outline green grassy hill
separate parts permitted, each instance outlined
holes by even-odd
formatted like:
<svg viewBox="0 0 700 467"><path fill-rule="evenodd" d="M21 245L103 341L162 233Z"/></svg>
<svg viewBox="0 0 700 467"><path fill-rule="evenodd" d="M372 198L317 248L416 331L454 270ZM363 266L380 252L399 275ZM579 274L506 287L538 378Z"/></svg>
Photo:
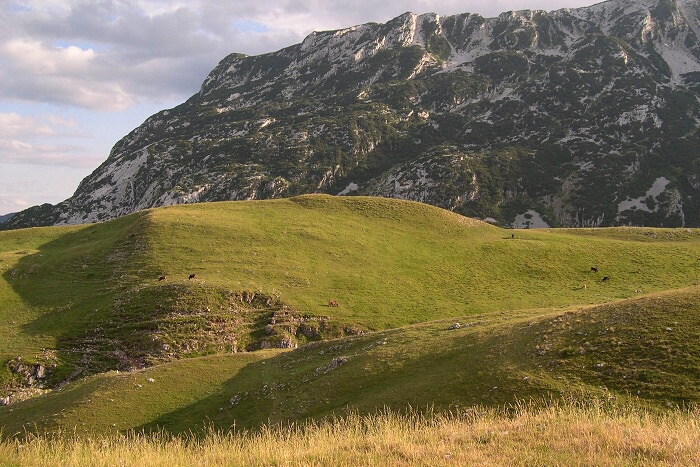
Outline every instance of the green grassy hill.
<svg viewBox="0 0 700 467"><path fill-rule="evenodd" d="M375 198L305 196L286 200L188 205L150 210L103 224L0 232L0 334L0 380L7 392L26 382L27 371L40 364L47 374L32 387L76 380L91 374L156 366L142 371L104 374L84 379L47 396L0 409L8 433L29 422L48 428L75 426L101 430L163 426L181 432L206 419L222 426L254 427L264 422L322 416L352 408L370 411L385 403L395 408L432 403L442 407L477 403L502 404L518 398L554 395L579 387L595 393L601 386L659 404L697 402L697 387L692 385L698 352L680 339L697 318L697 287L671 296L685 305L655 305L653 293L700 284L700 231L685 229L636 229L507 231L422 204ZM674 365L669 377L649 348L667 352ZM663 332L648 345L632 331L647 326L654 337L658 320ZM635 302L616 302L637 296L651 312L637 315ZM608 321L626 336L614 341L615 333L599 326ZM474 325L447 332L447 325L456 320ZM298 346L298 350L239 351ZM598 312L606 319L572 318ZM629 318L613 323L619 313Z"/></svg>

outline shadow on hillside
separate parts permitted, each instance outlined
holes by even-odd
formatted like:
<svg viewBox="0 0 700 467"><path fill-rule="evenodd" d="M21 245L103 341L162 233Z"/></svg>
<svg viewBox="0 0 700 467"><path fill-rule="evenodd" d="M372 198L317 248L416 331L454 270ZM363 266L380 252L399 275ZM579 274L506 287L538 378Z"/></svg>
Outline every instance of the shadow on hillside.
<svg viewBox="0 0 700 467"><path fill-rule="evenodd" d="M453 410L476 405L503 406L521 399L545 400L558 391L522 379L521 367L531 367L531 363L523 360L522 341L506 352L502 333L479 334L449 331L446 324L439 330L430 330L424 335L408 335L401 330L312 344L245 366L234 376L222 383L215 394L175 411L163 415L152 422L135 428L136 431L202 435L212 428L219 430L255 430L266 424L285 425L353 413L370 414L386 409L398 412L409 410ZM165 397L169 388L162 389Z"/></svg>
<svg viewBox="0 0 700 467"><path fill-rule="evenodd" d="M39 317L21 326L22 332L30 339L45 337L57 339L57 359L59 366L52 381L63 379L75 369L76 365L86 366L85 356L92 349L75 347L75 343L84 339L88 334L100 331L100 327L105 326L116 295L133 284L138 274L147 274L139 269L141 248L140 239L146 224L145 214L138 214L106 223L90 225L78 230L72 230L40 246L37 253L22 257L13 268L3 273L3 278L21 298L26 305L36 311Z"/></svg>

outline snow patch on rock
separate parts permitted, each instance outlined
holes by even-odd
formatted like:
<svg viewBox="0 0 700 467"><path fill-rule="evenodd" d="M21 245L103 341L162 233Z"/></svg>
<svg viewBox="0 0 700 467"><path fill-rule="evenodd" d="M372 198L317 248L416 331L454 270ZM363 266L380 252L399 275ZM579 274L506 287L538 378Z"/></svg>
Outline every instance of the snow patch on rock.
<svg viewBox="0 0 700 467"><path fill-rule="evenodd" d="M551 227L542 217L539 213L533 210L529 210L522 214L517 215L512 225L513 228L524 229L547 228Z"/></svg>
<svg viewBox="0 0 700 467"><path fill-rule="evenodd" d="M647 205L645 201L651 196L656 201L659 195L663 193L670 181L664 177L659 177L654 182L651 188L647 191L645 195L635 199L629 198L627 200L623 201L618 204L618 214L628 210L639 210L649 212L655 212L658 210L658 206L652 210Z"/></svg>
<svg viewBox="0 0 700 467"><path fill-rule="evenodd" d="M337 194L339 196L347 195L352 192L357 191L358 191L359 187L358 185L352 182L348 184L346 188Z"/></svg>
<svg viewBox="0 0 700 467"><path fill-rule="evenodd" d="M689 53L681 47L665 43L661 49L661 54L666 62L669 66L673 74L672 81L673 84L681 84L683 80L681 75L693 72L700 72L700 63Z"/></svg>

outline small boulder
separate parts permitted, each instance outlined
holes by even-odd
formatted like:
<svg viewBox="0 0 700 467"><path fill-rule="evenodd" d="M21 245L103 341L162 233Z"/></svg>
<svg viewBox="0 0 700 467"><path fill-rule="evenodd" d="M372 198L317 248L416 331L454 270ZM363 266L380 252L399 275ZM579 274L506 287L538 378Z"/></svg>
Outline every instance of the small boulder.
<svg viewBox="0 0 700 467"><path fill-rule="evenodd" d="M459 329L462 327L460 323L452 323L448 328L448 330L452 330Z"/></svg>
<svg viewBox="0 0 700 467"><path fill-rule="evenodd" d="M46 369L43 365L37 364L33 367L32 371L34 375L37 379L45 379L46 377Z"/></svg>
<svg viewBox="0 0 700 467"><path fill-rule="evenodd" d="M325 374L333 370L339 366L345 364L350 360L346 357L335 357L326 365L322 367L316 368L315 372L318 374L322 373Z"/></svg>

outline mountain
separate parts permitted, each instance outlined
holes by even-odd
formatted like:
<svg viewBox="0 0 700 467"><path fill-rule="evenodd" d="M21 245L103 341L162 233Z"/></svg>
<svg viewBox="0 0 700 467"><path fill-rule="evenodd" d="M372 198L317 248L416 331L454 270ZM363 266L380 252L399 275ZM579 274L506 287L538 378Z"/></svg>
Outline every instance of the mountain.
<svg viewBox="0 0 700 467"><path fill-rule="evenodd" d="M81 182L74 195L60 204L33 207L14 216L3 228L102 221L149 207L206 201L275 198L307 193L363 194L421 201L471 216L518 227L639 225L660 226L700 226L700 3L696 0L613 0L580 9L506 12L493 19L467 13L453 16L404 14L384 24L369 23L341 30L312 33L300 44L259 56L230 55L222 60L203 82L200 91L178 107L155 114L115 145L106 161Z"/></svg>
<svg viewBox="0 0 700 467"><path fill-rule="evenodd" d="M11 218L15 213L7 213L9 214L1 215L0 218L0 224L3 223Z"/></svg>

